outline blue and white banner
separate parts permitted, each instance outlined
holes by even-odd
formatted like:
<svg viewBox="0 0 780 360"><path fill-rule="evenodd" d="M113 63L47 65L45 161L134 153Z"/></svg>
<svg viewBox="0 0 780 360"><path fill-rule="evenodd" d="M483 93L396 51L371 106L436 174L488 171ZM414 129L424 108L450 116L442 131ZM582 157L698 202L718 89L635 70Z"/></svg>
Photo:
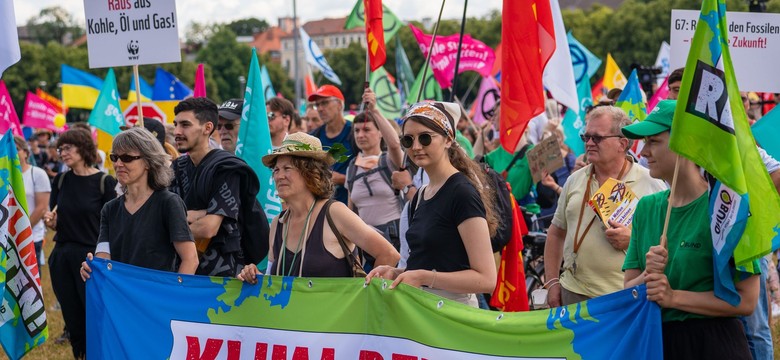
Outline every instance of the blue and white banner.
<svg viewBox="0 0 780 360"><path fill-rule="evenodd" d="M336 84L340 85L342 84L339 78L330 66L318 46L309 36L301 26L299 30L303 46L305 57L307 62L319 70L327 79Z"/></svg>

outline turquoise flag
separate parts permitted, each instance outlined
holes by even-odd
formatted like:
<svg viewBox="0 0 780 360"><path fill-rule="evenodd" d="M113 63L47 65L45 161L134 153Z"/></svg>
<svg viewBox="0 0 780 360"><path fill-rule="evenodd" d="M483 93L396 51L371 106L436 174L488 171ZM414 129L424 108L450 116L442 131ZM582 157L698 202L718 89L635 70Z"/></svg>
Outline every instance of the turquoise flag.
<svg viewBox="0 0 780 360"><path fill-rule="evenodd" d="M18 359L35 347L41 345L48 336L47 316L44 305L39 272L34 245L31 236L31 225L29 221L21 167L12 133L10 129L0 140L0 213L0 253L0 283L2 303L0 307L0 342L9 358Z"/></svg>
<svg viewBox="0 0 780 360"><path fill-rule="evenodd" d="M400 93L402 103L406 103L406 99L410 94L411 88L415 78L411 68L409 60L400 40L398 36L396 39L395 61L396 67L396 78L398 86L397 87Z"/></svg>
<svg viewBox="0 0 780 360"><path fill-rule="evenodd" d="M591 52L583 45L569 31L568 36L569 47L580 105L579 113L575 113L571 111L566 111L562 124L564 132L565 142L577 156L584 153L584 144L580 138L580 134L585 124L585 117L588 109L592 108L593 102L591 89L590 78L596 73L602 62L602 61Z"/></svg>
<svg viewBox="0 0 780 360"><path fill-rule="evenodd" d="M265 99L269 99L275 97L276 97L276 93L273 87L266 65L261 66L261 80L264 85L263 90Z"/></svg>
<svg viewBox="0 0 780 360"><path fill-rule="evenodd" d="M632 122L643 121L647 115L647 103L643 95L643 91L639 83L636 68L631 73L624 88L616 102L615 106L624 110L628 115Z"/></svg>
<svg viewBox="0 0 780 360"><path fill-rule="evenodd" d="M115 75L112 67L108 72L105 79L100 93L88 120L89 124L115 137L121 131L120 126L126 125L119 103L119 99Z"/></svg>
<svg viewBox="0 0 780 360"><path fill-rule="evenodd" d="M278 197L273 180L271 170L262 164L261 157L273 151L265 103L264 87L256 51L253 47L251 61L248 74L244 98L244 104L241 119L236 149L236 156L246 161L248 165L252 168L260 181L260 190L257 197L270 223L282 210L281 201Z"/></svg>
<svg viewBox="0 0 780 360"><path fill-rule="evenodd" d="M770 155L776 159L780 159L780 141L776 141L780 138L780 106L776 106L769 112L765 115L751 127L753 135L758 144Z"/></svg>

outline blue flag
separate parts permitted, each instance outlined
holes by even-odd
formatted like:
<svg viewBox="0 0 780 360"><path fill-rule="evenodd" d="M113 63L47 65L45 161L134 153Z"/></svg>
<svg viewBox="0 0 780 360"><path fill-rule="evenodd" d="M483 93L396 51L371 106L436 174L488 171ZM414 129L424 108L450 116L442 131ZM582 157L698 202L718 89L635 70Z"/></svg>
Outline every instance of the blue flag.
<svg viewBox="0 0 780 360"><path fill-rule="evenodd" d="M639 83L636 68L631 73L624 88L617 100L615 106L621 108L627 113L629 118L632 122L643 121L647 115L647 102L643 96L643 91Z"/></svg>
<svg viewBox="0 0 780 360"><path fill-rule="evenodd" d="M580 105L579 113L575 113L571 111L566 111L562 124L564 131L565 142L572 150L575 154L580 155L584 153L584 144L580 138L580 134L583 130L587 111L593 104L590 82L590 78L596 73L602 62L602 61L591 52L584 46L569 32L568 37L569 46Z"/></svg>
<svg viewBox="0 0 780 360"><path fill-rule="evenodd" d="M236 156L245 160L260 180L261 185L257 197L270 223L282 210L281 201L277 196L271 170L264 165L261 160L262 156L269 154L273 151L265 103L264 89L256 49L253 48L251 61L248 74L243 107L236 149Z"/></svg>
<svg viewBox="0 0 780 360"><path fill-rule="evenodd" d="M266 66L264 64L261 68L261 80L264 87L263 87L265 98L266 100L271 98L276 97L276 93L274 89Z"/></svg>
<svg viewBox="0 0 780 360"><path fill-rule="evenodd" d="M172 74L159 67L156 70L154 90L153 89L152 100L156 101L159 100L182 100L189 96L193 96L193 91Z"/></svg>
<svg viewBox="0 0 780 360"><path fill-rule="evenodd" d="M0 286L3 290L0 308L0 341L9 358L18 359L35 347L41 345L48 336L47 317L44 306L39 273L34 246L31 237L31 226L28 216L24 185L19 157L17 153L12 131L10 130L0 139L0 209L0 258Z"/></svg>
<svg viewBox="0 0 780 360"><path fill-rule="evenodd" d="M103 86L88 121L89 124L107 133L112 136L116 136L121 131L120 126L126 125L119 103L119 98L115 75L112 67L108 72L104 81Z"/></svg>

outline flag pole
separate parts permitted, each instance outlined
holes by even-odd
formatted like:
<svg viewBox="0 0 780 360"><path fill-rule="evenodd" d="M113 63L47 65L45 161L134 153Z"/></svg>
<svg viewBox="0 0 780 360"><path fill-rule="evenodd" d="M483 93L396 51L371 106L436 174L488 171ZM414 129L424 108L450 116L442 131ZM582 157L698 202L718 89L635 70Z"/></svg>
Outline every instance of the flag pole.
<svg viewBox="0 0 780 360"><path fill-rule="evenodd" d="M133 65L134 80L135 84L136 99L137 103L138 119L135 126L139 126L143 127L143 113L141 93L140 84L139 69L139 65Z"/></svg>
<svg viewBox="0 0 780 360"><path fill-rule="evenodd" d="M420 102L423 93L426 86L426 82L427 78L426 76L429 65L430 60L437 35L439 26L441 19L446 0L442 0L442 3L438 17L434 30L432 38L431 43L428 50L428 54L425 61L423 71L423 77L421 85L418 91L417 97L415 102Z"/></svg>
<svg viewBox="0 0 780 360"><path fill-rule="evenodd" d="M670 191L670 195L668 201L667 209L662 234L660 240L660 245L666 248L667 246L667 235L670 218L672 207L672 200L674 199L676 187L678 176L680 159L681 155L678 154L676 157L674 173Z"/></svg>
<svg viewBox="0 0 780 360"><path fill-rule="evenodd" d="M452 86L452 90L450 93L450 102L452 102L455 97L455 92L458 82L459 67L461 56L461 52L463 39L465 31L465 25L467 20L466 16L467 10L468 0L465 0L462 19L460 32L458 46L458 51L456 57L454 76Z"/></svg>

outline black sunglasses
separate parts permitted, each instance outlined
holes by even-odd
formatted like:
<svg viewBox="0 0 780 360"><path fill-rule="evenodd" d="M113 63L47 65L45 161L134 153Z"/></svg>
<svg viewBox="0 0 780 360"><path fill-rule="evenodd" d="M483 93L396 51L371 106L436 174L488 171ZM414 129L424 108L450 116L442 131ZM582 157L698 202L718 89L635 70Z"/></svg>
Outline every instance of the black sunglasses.
<svg viewBox="0 0 780 360"><path fill-rule="evenodd" d="M406 148L410 148L413 146L415 138L411 135L403 135L400 140L402 146ZM432 138L431 134L423 133L418 136L417 139L422 146L427 146L431 144Z"/></svg>
<svg viewBox="0 0 780 360"><path fill-rule="evenodd" d="M129 163L131 162L142 158L142 156L136 156L125 154L120 155L114 154L110 154L109 157L111 161L115 163L119 160L120 160L124 163Z"/></svg>
<svg viewBox="0 0 780 360"><path fill-rule="evenodd" d="M624 136L620 135L611 135L605 136L595 135L582 134L580 137L584 144L591 140L597 145L604 140L608 138L621 138Z"/></svg>
<svg viewBox="0 0 780 360"><path fill-rule="evenodd" d="M217 124L217 130L221 130L224 127L226 130L231 131L237 126L236 124L232 123L227 123L223 124Z"/></svg>

